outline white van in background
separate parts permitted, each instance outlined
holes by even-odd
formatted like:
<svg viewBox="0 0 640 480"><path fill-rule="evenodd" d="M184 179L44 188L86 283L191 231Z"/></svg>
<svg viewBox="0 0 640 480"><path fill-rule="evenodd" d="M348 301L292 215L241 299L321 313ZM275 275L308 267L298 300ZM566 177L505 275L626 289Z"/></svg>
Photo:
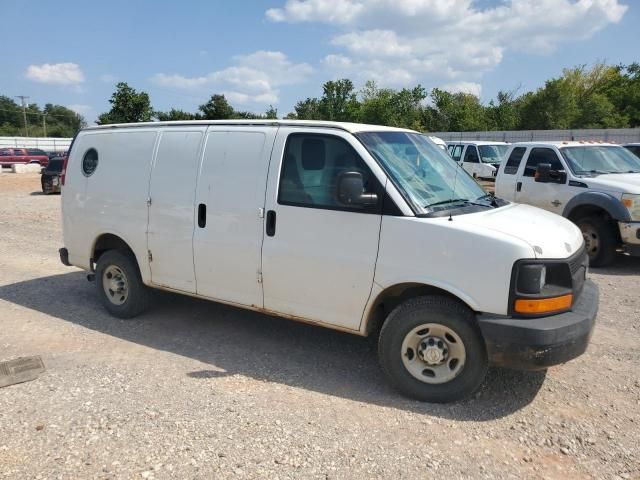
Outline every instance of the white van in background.
<svg viewBox="0 0 640 480"><path fill-rule="evenodd" d="M494 180L496 176L501 162L508 148L509 144L502 142L476 141L466 141L454 142L452 141L447 143L449 153L454 160L462 164L464 169L475 178L489 180Z"/></svg>
<svg viewBox="0 0 640 480"><path fill-rule="evenodd" d="M580 230L568 220L536 208L504 202L489 195L444 152L425 136L413 131L379 126L306 121L246 120L145 123L88 127L79 132L72 145L62 180L62 208L64 248L60 249L61 262L87 270L106 309L118 318L132 318L151 305L150 287L182 293L365 336L377 335L381 366L397 389L417 399L438 402L455 400L470 394L480 385L490 364L524 369L541 368L571 360L586 350L598 308L598 289L586 278L587 259Z"/></svg>
<svg viewBox="0 0 640 480"><path fill-rule="evenodd" d="M446 151L448 147L446 142L440 138L436 136L429 136L428 138L435 144L442 149Z"/></svg>

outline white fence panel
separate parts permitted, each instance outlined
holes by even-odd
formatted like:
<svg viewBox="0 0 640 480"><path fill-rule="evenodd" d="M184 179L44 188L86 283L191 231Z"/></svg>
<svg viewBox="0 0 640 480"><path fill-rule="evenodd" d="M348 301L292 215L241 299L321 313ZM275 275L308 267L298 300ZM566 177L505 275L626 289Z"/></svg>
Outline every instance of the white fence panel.
<svg viewBox="0 0 640 480"><path fill-rule="evenodd" d="M0 137L0 148L38 148L48 152L66 151L71 144L72 138L35 137Z"/></svg>
<svg viewBox="0 0 640 480"><path fill-rule="evenodd" d="M439 137L446 141L450 141L479 140L513 142L531 141L555 141L588 140L621 143L635 143L640 142L640 128L633 129L584 129L562 130L533 130L511 131L487 131L465 132L437 132L428 134Z"/></svg>

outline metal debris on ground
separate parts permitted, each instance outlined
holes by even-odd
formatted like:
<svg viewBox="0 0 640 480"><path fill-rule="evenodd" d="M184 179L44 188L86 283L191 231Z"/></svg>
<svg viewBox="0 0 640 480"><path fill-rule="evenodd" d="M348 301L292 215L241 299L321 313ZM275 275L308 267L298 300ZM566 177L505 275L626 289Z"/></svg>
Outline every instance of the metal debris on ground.
<svg viewBox="0 0 640 480"><path fill-rule="evenodd" d="M0 362L0 388L16 384L34 380L46 369L40 356L31 356L29 357L22 357L8 361Z"/></svg>

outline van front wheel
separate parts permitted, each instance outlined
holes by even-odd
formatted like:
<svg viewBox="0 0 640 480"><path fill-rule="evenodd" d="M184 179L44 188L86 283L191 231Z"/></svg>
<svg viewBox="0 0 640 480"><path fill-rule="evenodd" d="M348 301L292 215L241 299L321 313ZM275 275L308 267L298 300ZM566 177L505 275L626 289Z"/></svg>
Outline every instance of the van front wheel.
<svg viewBox="0 0 640 480"><path fill-rule="evenodd" d="M96 272L96 283L99 295L104 305L109 312L116 317L126 319L134 317L140 314L148 307L150 294L149 288L143 284L136 262L131 256L117 250L110 250L101 255L97 261Z"/></svg>
<svg viewBox="0 0 640 480"><path fill-rule="evenodd" d="M488 366L488 361L484 342L477 326L472 312L455 300L441 296L429 296L411 299L403 303L393 310L383 325L379 339L379 357L383 369L393 385L405 395L423 401L441 403L460 400L474 392L484 380Z"/></svg>

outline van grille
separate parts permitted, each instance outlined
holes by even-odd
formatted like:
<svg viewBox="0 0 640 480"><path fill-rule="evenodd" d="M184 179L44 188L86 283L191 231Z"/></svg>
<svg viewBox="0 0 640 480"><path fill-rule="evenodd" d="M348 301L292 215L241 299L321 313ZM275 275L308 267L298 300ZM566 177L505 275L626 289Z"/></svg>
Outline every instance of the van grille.
<svg viewBox="0 0 640 480"><path fill-rule="evenodd" d="M579 251L568 259L568 262L572 278L572 282L574 301L579 297L582 292L586 278L586 273L588 266L588 257L585 245L583 245Z"/></svg>
<svg viewBox="0 0 640 480"><path fill-rule="evenodd" d="M581 248L578 252L568 259L569 264L572 275L576 273L582 266L586 267L588 264L588 257L585 244L583 244Z"/></svg>

